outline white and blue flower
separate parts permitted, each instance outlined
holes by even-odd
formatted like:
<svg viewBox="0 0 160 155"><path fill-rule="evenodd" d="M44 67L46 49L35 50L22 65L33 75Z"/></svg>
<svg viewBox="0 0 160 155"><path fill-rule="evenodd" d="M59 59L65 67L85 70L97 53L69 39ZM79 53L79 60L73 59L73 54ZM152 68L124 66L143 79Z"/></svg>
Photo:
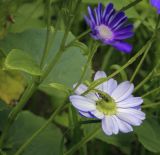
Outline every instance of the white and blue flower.
<svg viewBox="0 0 160 155"><path fill-rule="evenodd" d="M143 99L140 97L134 97L132 94L135 86L128 81L123 82L118 85L116 80L112 79L111 79L96 87L97 91L90 92L86 95L82 95L87 89L87 85L81 84L75 91L75 95L70 96L70 100L72 104L79 112L82 115L89 118L96 118L102 120L102 128L106 135L118 134L120 132L127 133L133 131L132 125L133 126L139 126L145 118L145 114L141 110L141 104L143 103ZM106 74L102 71L98 71L95 75L94 80L95 80L106 77Z"/></svg>

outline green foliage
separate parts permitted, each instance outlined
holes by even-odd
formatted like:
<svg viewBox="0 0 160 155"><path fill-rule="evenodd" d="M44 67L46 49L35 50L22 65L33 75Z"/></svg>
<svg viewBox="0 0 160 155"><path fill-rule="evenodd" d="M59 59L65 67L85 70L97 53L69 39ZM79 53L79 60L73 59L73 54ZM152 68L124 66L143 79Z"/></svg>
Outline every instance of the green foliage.
<svg viewBox="0 0 160 155"><path fill-rule="evenodd" d="M35 63L34 59L28 54L23 52L23 51L16 49L12 49L14 50L11 50L7 56L4 64L7 70L8 69L17 70L26 72L27 73L33 75L38 76L42 75L42 72L40 68L37 63Z"/></svg>
<svg viewBox="0 0 160 155"><path fill-rule="evenodd" d="M159 153L160 151L160 140L159 142L160 136L160 124L156 121L154 120L156 119L149 119L145 121L144 122L140 127L139 127L135 129L135 131L137 134L139 141L143 144L145 148L152 152L157 153Z"/></svg>
<svg viewBox="0 0 160 155"><path fill-rule="evenodd" d="M8 141L9 144L5 144L7 145L11 144L11 150L8 150L7 154L9 155L13 155L17 150L27 139L29 137L46 122L46 120L31 113L26 111L25 111L21 113L20 113L17 119L13 125L12 129L9 136ZM32 143L23 154L24 155L31 155L35 154L42 155L48 154L46 155L59 155L60 149L59 151L61 139L62 138L62 134L58 128L54 125L52 124L45 129Z"/></svg>

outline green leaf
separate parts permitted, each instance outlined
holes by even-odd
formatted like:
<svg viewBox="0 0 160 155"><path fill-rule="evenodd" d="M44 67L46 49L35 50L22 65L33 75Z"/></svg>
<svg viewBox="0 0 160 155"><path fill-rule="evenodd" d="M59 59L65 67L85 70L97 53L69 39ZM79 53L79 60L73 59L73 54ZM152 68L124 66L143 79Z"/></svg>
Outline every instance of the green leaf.
<svg viewBox="0 0 160 155"><path fill-rule="evenodd" d="M86 135L91 132L97 127L99 126L100 130L95 137L95 138L107 143L113 145L117 147L123 152L127 154L129 154L130 150L129 148L131 147L131 143L133 140L133 135L132 133L126 134L119 133L118 135L106 136L108 135L104 134L103 129L102 131L101 124L99 123L94 124L96 123L92 124L85 124L84 129L85 129L85 133Z"/></svg>
<svg viewBox="0 0 160 155"><path fill-rule="evenodd" d="M34 75L40 76L42 73L41 69L40 68L33 58L29 55L29 54L17 49L13 49L7 56L5 60L5 65L6 69L10 69L15 70L23 71L29 74Z"/></svg>
<svg viewBox="0 0 160 155"><path fill-rule="evenodd" d="M160 152L160 125L155 119L147 119L149 120L145 120L143 124L139 127L135 128L135 132L137 133L138 137L139 140L146 149L152 152L156 153Z"/></svg>
<svg viewBox="0 0 160 155"><path fill-rule="evenodd" d="M72 88L73 84L77 82L80 78L83 67L86 61L86 57L81 53L84 53L80 47L70 46L72 47L67 48L63 55L57 64L55 68L53 68L51 72L44 82L41 84L40 89L48 93L47 88L50 83L59 83L68 87ZM39 63L41 59L44 47L45 40L46 36L46 30L44 29L31 29L33 30L28 30L23 32L23 33L12 34L12 33L8 34L8 36L1 41L0 42L0 47L5 51L9 51L14 48L19 49L26 52L31 55L36 62ZM50 41L49 45L50 45L48 56L45 62L45 65L49 63L53 58L58 50L63 37L64 33L63 31L58 31L55 37L52 33L50 37ZM85 79L90 80L92 72L91 70L91 66L88 66L88 70ZM69 35L67 39L67 43L68 43L74 39L74 37L70 32Z"/></svg>
<svg viewBox="0 0 160 155"><path fill-rule="evenodd" d="M53 83L49 84L49 86L56 89L60 91L62 91L68 94L69 94L71 90L67 87L64 85L57 83Z"/></svg>
<svg viewBox="0 0 160 155"><path fill-rule="evenodd" d="M13 125L11 130L10 131L10 135L8 139L8 143L12 143L13 145L12 149L8 151L8 155L13 155L16 151L30 136L46 122L44 119L35 115L30 112L25 111L20 113L17 119ZM62 133L60 131L55 125L52 124L45 129L39 136L35 138L31 144L27 147L23 154L24 155L35 155L33 154L42 155L59 155L59 150L62 137Z"/></svg>

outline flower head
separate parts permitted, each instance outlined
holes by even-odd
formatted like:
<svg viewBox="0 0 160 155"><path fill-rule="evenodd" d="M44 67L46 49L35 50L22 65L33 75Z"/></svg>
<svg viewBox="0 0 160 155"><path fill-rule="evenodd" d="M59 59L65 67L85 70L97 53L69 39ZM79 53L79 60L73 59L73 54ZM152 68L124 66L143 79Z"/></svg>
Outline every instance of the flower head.
<svg viewBox="0 0 160 155"><path fill-rule="evenodd" d="M158 14L160 14L160 0L150 0L151 5L157 9Z"/></svg>
<svg viewBox="0 0 160 155"><path fill-rule="evenodd" d="M91 36L96 40L101 40L104 44L108 44L111 45L121 51L126 53L130 53L132 49L132 46L129 44L123 41L124 40L133 36L133 25L131 24L126 24L126 23L128 19L125 15L125 13L121 11L119 12L116 11L112 3L108 4L103 11L103 7L101 3L99 3L98 7L94 9L94 12L89 6L88 9L89 17L85 16L85 19L87 23L90 27L92 32L91 31Z"/></svg>
<svg viewBox="0 0 160 155"><path fill-rule="evenodd" d="M96 87L97 92L90 92L87 94L83 96L82 94L87 90L87 86L83 84L80 85L75 91L75 95L70 96L70 100L72 104L79 112L82 115L89 118L96 118L102 120L102 128L104 132L108 135L117 134L120 132L127 133L133 131L132 125L133 126L139 126L145 118L145 114L141 111L141 106L139 106L143 103L143 99L140 97L135 97L132 95L133 89L134 91L134 86L128 81L123 82L118 85L116 80L112 79L111 79ZM105 73L101 71L98 71L95 75L94 80L95 80L106 77Z"/></svg>

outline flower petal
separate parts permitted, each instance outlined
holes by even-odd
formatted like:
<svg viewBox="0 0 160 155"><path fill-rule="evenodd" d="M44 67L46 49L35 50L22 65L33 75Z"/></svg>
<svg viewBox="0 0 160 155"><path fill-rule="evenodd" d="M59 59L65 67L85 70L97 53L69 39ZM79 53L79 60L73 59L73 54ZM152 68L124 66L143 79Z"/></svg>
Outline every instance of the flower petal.
<svg viewBox="0 0 160 155"><path fill-rule="evenodd" d="M123 82L120 84L118 86L112 93L111 95L117 103L118 102L119 102L129 97L132 93L134 89L134 85L129 82L130 81L126 81L124 82Z"/></svg>
<svg viewBox="0 0 160 155"><path fill-rule="evenodd" d="M105 116L102 120L102 128L105 133L105 134L110 135L114 134L113 133L114 128L114 124L112 119L111 116Z"/></svg>
<svg viewBox="0 0 160 155"><path fill-rule="evenodd" d="M97 71L94 77L94 81L99 79L104 78L106 77L106 73L102 71Z"/></svg>
<svg viewBox="0 0 160 155"><path fill-rule="evenodd" d="M104 114L96 109L96 110L90 112L91 114L95 116L95 117L99 119L103 119L104 118Z"/></svg>
<svg viewBox="0 0 160 155"><path fill-rule="evenodd" d="M112 94L110 93L112 93L115 88L116 90L117 85L117 81L113 79L109 79L108 81L103 83L103 91L110 95Z"/></svg>
<svg viewBox="0 0 160 155"><path fill-rule="evenodd" d="M116 48L117 49L125 53L130 53L132 50L132 46L130 44L120 41L116 41L108 42L108 40L104 40L105 45L106 44L109 44Z"/></svg>
<svg viewBox="0 0 160 155"><path fill-rule="evenodd" d="M95 103L96 105L95 101L92 100L86 97L81 96L77 95L71 95L73 96L69 96L71 97L69 98L73 106L79 110L82 111L86 112L91 111L96 109L96 107Z"/></svg>
<svg viewBox="0 0 160 155"><path fill-rule="evenodd" d="M133 130L132 126L125 122L119 119L118 117L114 116L114 118L116 121L120 131L124 133L127 133L133 131Z"/></svg>
<svg viewBox="0 0 160 155"><path fill-rule="evenodd" d="M81 115L88 118L94 118L91 114L87 112L79 111L80 115Z"/></svg>
<svg viewBox="0 0 160 155"><path fill-rule="evenodd" d="M82 84L80 84L75 91L75 94L80 95L84 93L88 88L86 85ZM77 83L73 85L73 87L74 89L77 85Z"/></svg>
<svg viewBox="0 0 160 155"><path fill-rule="evenodd" d="M126 122L131 125L138 126L142 123L142 120L136 117L132 114L128 113L120 112L118 108L117 115L117 117L122 120Z"/></svg>
<svg viewBox="0 0 160 155"><path fill-rule="evenodd" d="M117 111L121 113L128 114L130 114L137 118L141 120L144 120L145 118L145 113L140 110L138 110L134 108L122 109L124 108L118 108L118 110Z"/></svg>
<svg viewBox="0 0 160 155"><path fill-rule="evenodd" d="M136 107L142 104L143 103L143 99L140 97L130 97L120 102L116 103L117 105L117 107L122 108L127 108Z"/></svg>

